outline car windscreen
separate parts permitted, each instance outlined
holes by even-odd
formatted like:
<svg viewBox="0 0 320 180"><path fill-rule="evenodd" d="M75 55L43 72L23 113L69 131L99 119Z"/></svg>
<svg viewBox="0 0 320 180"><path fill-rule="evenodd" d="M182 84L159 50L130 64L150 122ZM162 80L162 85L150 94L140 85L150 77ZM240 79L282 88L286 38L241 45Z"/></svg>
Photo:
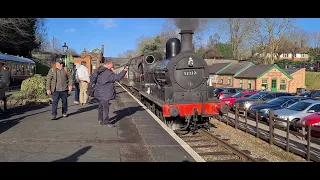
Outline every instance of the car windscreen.
<svg viewBox="0 0 320 180"><path fill-rule="evenodd" d="M286 98L277 98L273 99L267 102L268 104L281 105L288 101L288 99Z"/></svg>
<svg viewBox="0 0 320 180"><path fill-rule="evenodd" d="M249 97L249 99L260 99L266 95L268 93L257 93Z"/></svg>
<svg viewBox="0 0 320 180"><path fill-rule="evenodd" d="M230 97L237 98L241 97L241 96L245 93L241 92L239 92Z"/></svg>
<svg viewBox="0 0 320 180"><path fill-rule="evenodd" d="M311 104L312 103L304 102L298 102L296 103L295 103L288 107L286 108L288 109L296 111L302 111L309 107Z"/></svg>
<svg viewBox="0 0 320 180"><path fill-rule="evenodd" d="M214 90L214 94L218 94L224 90L222 89L218 89L220 88Z"/></svg>

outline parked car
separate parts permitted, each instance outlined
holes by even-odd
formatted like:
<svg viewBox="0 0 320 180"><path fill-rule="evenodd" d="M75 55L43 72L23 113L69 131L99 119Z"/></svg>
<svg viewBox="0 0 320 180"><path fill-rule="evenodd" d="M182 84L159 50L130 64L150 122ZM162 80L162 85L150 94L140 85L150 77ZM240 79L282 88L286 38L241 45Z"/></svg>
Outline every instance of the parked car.
<svg viewBox="0 0 320 180"><path fill-rule="evenodd" d="M307 91L299 95L305 97L320 98L320 90L309 90L311 91Z"/></svg>
<svg viewBox="0 0 320 180"><path fill-rule="evenodd" d="M307 126L310 124L312 127L319 128L320 131L320 113L318 112L315 113L310 115L303 118L301 122L303 124ZM311 131L311 136L319 138L320 136L320 132L312 130Z"/></svg>
<svg viewBox="0 0 320 180"><path fill-rule="evenodd" d="M229 105L229 109L233 110L232 106L235 101L240 98L245 98L249 97L254 94L258 93L258 91L245 91L243 92L239 92L235 94L230 97L225 98L221 99L221 100L225 102Z"/></svg>
<svg viewBox="0 0 320 180"><path fill-rule="evenodd" d="M259 119L262 120L269 121L267 120L269 119L264 116L268 116L270 110L276 110L285 108L297 102L304 100L311 99L307 97L295 96L282 96L268 101L265 103L260 104L251 106L249 110L248 111L248 116L253 117L255 117L255 113L257 112L260 114Z"/></svg>
<svg viewBox="0 0 320 180"><path fill-rule="evenodd" d="M243 92L244 90L240 88L226 87L221 87L223 88L218 88L214 89L214 96L218 98L218 99L222 99L228 97L230 97L235 94L239 92Z"/></svg>
<svg viewBox="0 0 320 180"><path fill-rule="evenodd" d="M305 117L316 112L320 112L320 102L319 100L309 99L310 100L305 100L297 102L289 106L289 107L277 110L274 111L274 116L277 118L285 120L289 119L289 122L298 122ZM275 120L275 124L276 124L282 127L286 128L287 124L286 122ZM294 129L297 129L292 125L291 127Z"/></svg>
<svg viewBox="0 0 320 180"><path fill-rule="evenodd" d="M239 103L239 113L243 113L245 109L246 110L250 110L248 109L253 105L261 104L275 98L283 96L294 96L290 93L284 92L274 92L266 91L262 91L260 92L255 94L247 98L242 98L238 99L234 102L233 107L235 110L235 104L238 103Z"/></svg>

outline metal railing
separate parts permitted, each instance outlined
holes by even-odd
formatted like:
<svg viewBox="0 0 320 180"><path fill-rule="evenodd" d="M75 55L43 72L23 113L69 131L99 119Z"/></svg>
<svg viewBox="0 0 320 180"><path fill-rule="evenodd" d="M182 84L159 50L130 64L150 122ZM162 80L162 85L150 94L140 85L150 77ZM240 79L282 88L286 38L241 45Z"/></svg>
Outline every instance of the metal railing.
<svg viewBox="0 0 320 180"><path fill-rule="evenodd" d="M254 112L250 111L249 112L245 109L240 109L238 103L236 103L234 112L229 110L229 113L219 120L235 128L251 134L257 137L266 141L271 145L275 145L287 151L298 155L304 157L308 161L313 161L320 162L320 139L318 138L312 137L312 132L320 134L320 127L314 127L309 124L307 125L300 123L301 121L292 122L288 119L284 120L274 116L274 111L272 110L269 111L268 115L263 114L257 111ZM286 127L281 126L274 122L282 122L286 124ZM240 115L240 111L244 113ZM262 120L268 120L267 122Z"/></svg>

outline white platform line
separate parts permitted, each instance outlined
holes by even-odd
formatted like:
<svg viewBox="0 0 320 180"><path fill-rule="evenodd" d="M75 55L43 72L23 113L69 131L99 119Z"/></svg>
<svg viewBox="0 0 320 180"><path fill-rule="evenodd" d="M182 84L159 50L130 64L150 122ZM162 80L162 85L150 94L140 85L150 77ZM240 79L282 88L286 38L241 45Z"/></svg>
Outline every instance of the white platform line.
<svg viewBox="0 0 320 180"><path fill-rule="evenodd" d="M180 145L181 146L186 150L189 155L193 157L195 161L200 162L207 162L198 154L186 143L179 137L175 134L173 130L172 130L166 125L153 113L145 106L125 88L119 83L117 82L119 86L120 86L134 99L152 116L162 127L163 128L167 131L169 135L175 139Z"/></svg>

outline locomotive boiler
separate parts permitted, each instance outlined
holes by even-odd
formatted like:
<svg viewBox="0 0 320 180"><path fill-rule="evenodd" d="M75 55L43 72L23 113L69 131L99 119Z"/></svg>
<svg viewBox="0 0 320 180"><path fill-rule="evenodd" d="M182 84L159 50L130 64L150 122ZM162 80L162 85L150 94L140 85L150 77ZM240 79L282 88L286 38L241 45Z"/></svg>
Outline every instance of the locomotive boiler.
<svg viewBox="0 0 320 180"><path fill-rule="evenodd" d="M181 30L181 41L176 38L169 39L166 44L166 52L154 52L145 54L140 62L132 60L129 67L129 74L136 74L129 79L130 82L123 80L124 85L129 86L145 105L161 119L171 128L177 132L181 133L183 131L195 131L200 128L210 129L209 117L218 116L227 113L228 109L224 102L218 100L213 97L213 89L206 83L209 77L208 66L204 59L200 56L194 53L194 47L192 41L193 32L189 30Z"/></svg>

